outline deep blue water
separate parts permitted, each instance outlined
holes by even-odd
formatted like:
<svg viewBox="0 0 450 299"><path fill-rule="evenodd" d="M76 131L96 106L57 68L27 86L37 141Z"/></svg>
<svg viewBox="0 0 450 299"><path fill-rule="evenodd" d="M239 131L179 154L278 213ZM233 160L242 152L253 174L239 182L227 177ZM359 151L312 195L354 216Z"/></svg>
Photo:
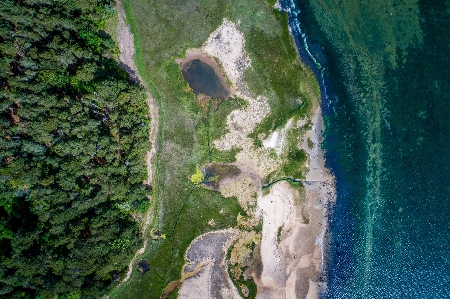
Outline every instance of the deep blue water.
<svg viewBox="0 0 450 299"><path fill-rule="evenodd" d="M302 59L312 67L321 85L323 110L327 129L323 146L326 152L327 164L335 174L337 185L337 202L330 208L329 239L326 255L325 280L327 284L326 298L450 298L450 57L450 1L380 0L350 1L318 0L282 0L281 4L290 16L290 26Z"/></svg>

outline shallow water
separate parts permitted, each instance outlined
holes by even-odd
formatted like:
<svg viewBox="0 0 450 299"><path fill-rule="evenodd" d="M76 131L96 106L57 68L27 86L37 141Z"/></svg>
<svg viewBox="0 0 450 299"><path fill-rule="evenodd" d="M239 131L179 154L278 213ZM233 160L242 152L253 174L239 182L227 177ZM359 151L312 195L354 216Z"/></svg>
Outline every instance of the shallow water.
<svg viewBox="0 0 450 299"><path fill-rule="evenodd" d="M208 96L212 98L220 99L224 99L228 98L229 94L225 87L223 83L212 67L208 64L204 62L199 59L194 59L185 63L182 68L182 72L185 79L189 84L193 91L196 95L203 94Z"/></svg>
<svg viewBox="0 0 450 299"><path fill-rule="evenodd" d="M313 67L322 85L322 97L327 127L324 146L327 152L327 165L331 167L337 179L337 201L330 219L330 241L326 268L328 291L324 296L330 298L450 298L450 179L450 133L448 121L450 114L450 60L447 56L450 52L448 33L450 29L450 1L381 0L365 1L295 1L283 0L282 4L290 9L290 27L300 26L301 32L293 30L302 57Z"/></svg>

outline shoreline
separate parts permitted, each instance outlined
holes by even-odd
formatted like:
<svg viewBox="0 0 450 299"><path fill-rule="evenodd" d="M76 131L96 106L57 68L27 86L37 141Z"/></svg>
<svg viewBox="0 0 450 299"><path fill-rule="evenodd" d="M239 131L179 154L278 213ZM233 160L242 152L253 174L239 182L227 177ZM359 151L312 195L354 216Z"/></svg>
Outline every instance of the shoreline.
<svg viewBox="0 0 450 299"><path fill-rule="evenodd" d="M311 153L314 158L310 165L310 170L307 176L307 180L315 180L319 176L325 180L318 188L319 196L323 199L318 203L322 205L322 229L320 235L317 237L316 242L320 250L321 260L320 268L321 272L321 279L326 275L326 265L325 254L328 249L328 245L327 241L329 233L329 216L331 212L330 208L336 201L337 194L336 183L336 179L332 172L332 169L327 168L325 154L321 147L317 147L313 153ZM312 131L314 132L313 136L317 139L312 142L319 144L323 143L323 133L325 126L323 116L323 111L321 107L319 107L319 112L316 116L316 120L313 125ZM319 290L319 294L326 292L326 284L322 283L318 286Z"/></svg>
<svg viewBox="0 0 450 299"><path fill-rule="evenodd" d="M305 180L311 183L302 183L305 188L305 203L295 205L295 192L285 180L273 184L269 194L257 200L263 214L262 260L264 269L262 277L258 280L257 284L264 292L256 298L318 298L319 293L323 292L324 287L319 281L323 277L324 253L324 237L328 229L328 205L335 200L336 191L334 178L326 167L324 155L320 148L321 132L323 125L323 121L320 106L314 111L312 128L305 133L300 147L307 151L309 156L309 169ZM279 243L275 237L278 228L282 228ZM308 147L307 138L313 139L314 144L313 148ZM305 222L305 215L310 219Z"/></svg>
<svg viewBox="0 0 450 299"><path fill-rule="evenodd" d="M285 130L290 130L291 126L300 129L308 128L300 139L299 146L307 152L309 157L306 179L312 181L307 184L301 182L302 188L291 187L286 181L274 182L269 193L264 196L261 183L266 176L280 168L286 162L282 152L287 143L282 140L277 156L271 155L272 148L266 147L254 147L252 140L248 136L254 129L271 111L266 97L249 93L244 77L244 72L252 63L245 50L245 38L239 27L239 23L234 23L224 18L222 24L213 32L200 49L186 50L185 57L176 60L180 64L196 55L205 57L209 62L215 62L216 70L220 70L232 83L231 88L234 95L241 97L248 102L248 106L231 112L227 119L228 133L210 143L221 151L235 147L242 148L237 155L235 164L250 174L221 187L222 197L236 196L243 208L251 207L248 223L254 230L259 223L252 220L263 219L262 233L257 232L261 237L261 255L262 273L251 273L258 288L257 298L317 298L321 287L319 282L323 267L323 238L327 229L327 206L334 194L334 181L325 167L325 158L320 149L321 133L323 122L321 106L323 101L315 101L308 114L295 123L287 126ZM120 284L124 284L130 277L135 260L147 249L147 240L144 244L130 263L128 275ZM152 179L151 159L156 152L156 142L152 142L152 149L147 156L149 183ZM153 216L149 210L144 228L150 224ZM133 38L126 23L121 23L124 30L128 30L128 36ZM189 278L189 284L195 283L197 275ZM133 60L133 51L129 51L127 58ZM151 126L157 128L157 115L156 126L152 115ZM151 128L150 138L157 138ZM133 70L134 63L124 64ZM297 49L299 61L304 62ZM256 192L256 198L247 190ZM150 109L150 113L157 113L157 110ZM149 109L153 98L149 98ZM243 189L235 194L233 190ZM121 62L126 61L121 55ZM308 123L313 122L312 128ZM139 78L136 70L134 74ZM313 146L309 148L312 140Z"/></svg>
<svg viewBox="0 0 450 299"><path fill-rule="evenodd" d="M310 67L314 74L319 85L321 94L320 103L321 114L320 113L316 136L318 137L320 142L323 142L324 137L322 132L326 129L323 120L323 116L333 113L333 90L327 85L328 77L325 73L325 66L321 65L316 59L309 50L308 42L306 33L303 33L300 20L296 17L300 12L292 0L276 0L276 6L279 10L288 14L288 25L290 36L294 42L297 53L301 61ZM318 240L321 244L321 257L322 261L321 266L323 278L327 276L326 252L328 251L330 234L329 222L337 197L336 182L336 178L331 167L326 167L326 153L323 149L319 149L318 163L322 166L322 170L332 181L332 188L329 194L330 201L326 205L323 216L324 226L321 236ZM326 281L325 281L320 289L321 293L326 293L327 289Z"/></svg>

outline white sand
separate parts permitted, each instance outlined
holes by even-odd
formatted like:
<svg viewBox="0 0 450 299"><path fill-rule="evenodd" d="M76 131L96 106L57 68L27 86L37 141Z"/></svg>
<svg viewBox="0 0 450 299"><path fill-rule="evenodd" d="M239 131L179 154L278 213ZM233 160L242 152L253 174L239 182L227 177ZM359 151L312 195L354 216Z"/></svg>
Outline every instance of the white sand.
<svg viewBox="0 0 450 299"><path fill-rule="evenodd" d="M238 81L242 79L243 72L251 65L251 61L247 56L244 49L245 43L244 36L238 29L236 24L224 18L222 25L213 32L205 43L202 48L208 55L217 57L223 66L229 78L235 87L237 85Z"/></svg>
<svg viewBox="0 0 450 299"><path fill-rule="evenodd" d="M211 284L212 264L209 263L202 268L199 273L195 276L185 280L182 286L179 290L178 295L179 298L194 299L203 298L207 299L211 298Z"/></svg>
<svg viewBox="0 0 450 299"><path fill-rule="evenodd" d="M324 158L319 146L323 122L319 106L312 117L313 126L302 138L300 147L306 150L309 156L309 171L306 177L310 182L304 184L306 188L306 203L296 205L294 199L294 190L285 182L280 182L274 185L269 194L258 199L258 207L262 210L263 220L262 247L261 253L264 269L261 278L257 283L259 289L263 290L257 295L258 299L271 298L317 298L319 286L317 280L322 264L322 248L321 238L326 228L326 204L335 199L334 179L324 167ZM278 228L283 226L280 244L277 240ZM308 224L303 222L303 215L307 215L310 220ZM314 144L313 148L309 148L307 142L308 137Z"/></svg>
<svg viewBox="0 0 450 299"><path fill-rule="evenodd" d="M261 255L263 266L263 271L258 286L263 286L272 289L272 298L284 298L284 290L286 286L286 265L281 252L278 247L278 241L277 239L278 229L283 226L287 226L292 220L301 223L301 219L296 219L296 208L294 205L294 190L292 190L287 182L283 181L274 185L271 189L269 194L258 199L258 208L262 211L263 225L261 247Z"/></svg>

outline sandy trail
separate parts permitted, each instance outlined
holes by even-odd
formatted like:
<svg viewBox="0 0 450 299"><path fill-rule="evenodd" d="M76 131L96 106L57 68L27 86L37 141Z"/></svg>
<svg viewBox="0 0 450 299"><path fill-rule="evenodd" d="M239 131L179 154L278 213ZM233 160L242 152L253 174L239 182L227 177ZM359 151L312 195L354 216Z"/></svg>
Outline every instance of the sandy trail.
<svg viewBox="0 0 450 299"><path fill-rule="evenodd" d="M146 101L149 109L150 122L149 135L149 140L151 147L146 156L146 160L148 177L144 184L151 184L153 180L153 166L152 161L156 154L157 135L159 123L158 104L151 94L148 87L145 82L139 75L138 71L133 59L135 53L134 42L134 38L127 23L124 9L122 1L117 1L117 7L119 23L117 30L117 34L120 51L120 67L129 73L131 80L138 81L145 88L147 95ZM129 269L126 276L121 283L121 284L127 281L131 277L133 266L138 259L146 250L148 243L148 230L153 220L154 216L153 209L150 209L143 217L141 223L142 235L144 240L144 244L136 253L129 265Z"/></svg>

